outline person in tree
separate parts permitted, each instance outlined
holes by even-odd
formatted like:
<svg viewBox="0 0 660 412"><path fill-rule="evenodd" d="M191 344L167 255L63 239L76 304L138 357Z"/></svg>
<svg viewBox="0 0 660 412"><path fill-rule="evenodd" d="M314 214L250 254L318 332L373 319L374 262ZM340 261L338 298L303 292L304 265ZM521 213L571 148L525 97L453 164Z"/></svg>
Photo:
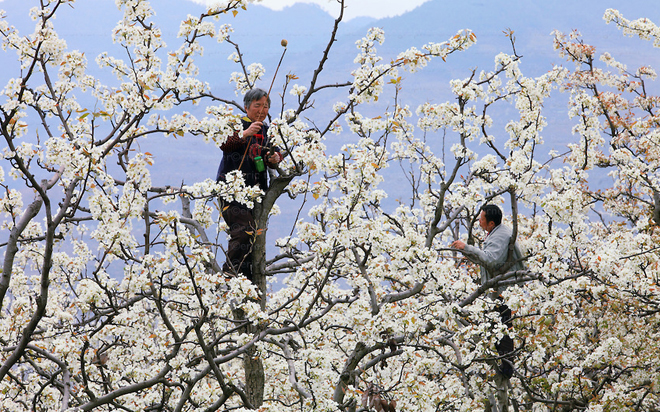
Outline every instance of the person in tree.
<svg viewBox="0 0 660 412"><path fill-rule="evenodd" d="M268 128L265 122L270 105L270 98L267 92L256 87L244 95L244 107L247 115L242 118L243 131L234 133L221 147L223 154L216 178L217 181L224 181L227 173L239 169L242 173L247 186L258 186L264 193L268 188L268 175L266 167L275 168L282 161L282 156L278 148L271 145L267 136ZM252 210L240 203L234 201L229 203L223 201L222 208L222 215L229 228L229 239L223 271L232 275L242 274L252 281L251 254L253 239L257 232Z"/></svg>
<svg viewBox="0 0 660 412"><path fill-rule="evenodd" d="M482 249L459 240L452 242L451 247L459 250L471 261L480 265L481 283L483 284L502 274L517 271L525 270L523 259L518 243L514 243L511 257L509 260L509 245L512 235L512 229L502 224L502 211L498 206L488 204L481 207L479 219L479 224L487 233ZM511 354L514 348L514 343L512 338L505 334L496 344L496 348L502 360L497 372L507 379L511 378L513 374L513 364ZM490 297L498 303L496 309L500 314L501 320L504 325L511 328L511 320L512 316L510 308L504 303L501 293L506 287L496 284Z"/></svg>

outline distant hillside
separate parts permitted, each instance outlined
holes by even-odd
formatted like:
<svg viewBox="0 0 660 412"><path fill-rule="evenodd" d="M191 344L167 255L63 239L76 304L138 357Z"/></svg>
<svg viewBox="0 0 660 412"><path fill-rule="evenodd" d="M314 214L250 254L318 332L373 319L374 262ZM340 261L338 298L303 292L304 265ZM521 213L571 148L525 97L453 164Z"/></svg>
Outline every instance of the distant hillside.
<svg viewBox="0 0 660 412"><path fill-rule="evenodd" d="M447 85L452 78L468 78L473 70L489 70L493 68L493 58L500 52L511 53L511 48L502 31L510 28L515 31L517 52L524 56L521 66L527 76L538 76L550 70L553 64L564 64L553 51L551 33L555 28L565 32L579 28L587 42L594 44L599 50L608 50L631 68L644 63L660 69L660 51L647 42L623 37L615 27L604 23L601 16L607 7L619 8L630 19L647 16L660 23L658 0L545 0L465 0L461 1L433 0L402 16L379 20L358 19L342 24L320 83L325 84L350 80L356 53L355 43L372 25L385 29L386 42L377 49L387 62L411 46L420 47L429 42L444 42L460 29L469 28L476 33L479 43L466 52L450 56L445 63L438 59L416 74L400 73L406 79L398 100L412 109L427 101L438 103L454 99ZM268 87L282 51L280 40L286 37L289 45L273 93L279 93L285 74L294 73L299 77L298 84L307 85L327 43L334 20L317 6L300 4L278 12L254 4L234 18L230 13L220 23L230 23L236 29L231 39L239 43L247 63L261 62L268 72L260 87ZM99 71L94 60L103 50L123 59L123 51L111 42L111 32L121 17L113 0L79 0L71 7L63 7L56 21L56 28L61 37L66 39L70 48L85 51L93 74L108 82L116 81L109 71ZM153 184L158 186L188 184L215 177L221 151L194 136L170 137L154 136L140 142L140 148L154 153L155 163L152 172ZM195 62L200 66L200 77L211 85L215 94L240 101L229 82L230 74L239 68L226 58L234 49L228 44L219 44L211 39L204 41L205 54ZM204 11L200 5L182 0L152 0L157 14L154 21L162 28L168 47L175 50L181 41L176 38L180 21L189 14L199 15ZM556 94L545 106L549 124L544 133L545 140L559 150L573 139L571 132L572 123L566 116L566 96ZM7 20L26 34L33 32L33 23L26 13L37 0L4 0L0 5L7 13ZM273 240L288 235L300 205L283 197L279 202L282 213L269 226L269 238ZM316 99L314 113L306 113L308 119L322 125L331 117L332 104L345 98L346 91L329 89ZM396 166L384 171L389 198L384 207L395 207L394 198L408 198L407 183L397 184ZM3 69L0 73L0 88L11 77L20 76L14 52L0 54ZM495 114L494 136L498 139L506 139L502 126L517 115L512 107L501 106ZM332 136L326 140L329 152L334 153L353 136ZM439 150L444 142L441 136L426 135L429 144ZM193 109L195 115L203 116L205 102ZM368 115L379 113L375 108L363 107L362 112ZM280 112L278 99L274 99L272 115ZM541 149L540 158L552 148ZM269 245L269 256L276 252L274 247Z"/></svg>
<svg viewBox="0 0 660 412"><path fill-rule="evenodd" d="M555 64L563 64L553 51L551 33L555 28L566 32L579 28L587 41L623 60L631 67L644 63L660 68L660 52L648 42L623 37L615 27L604 23L602 16L607 7L619 8L629 19L653 14L657 21L659 6L651 11L648 0L559 0L539 2L528 0L466 0L460 1L433 0L404 15L380 20L354 19L342 25L321 82L328 83L350 80L356 53L355 42L373 26L383 27L386 35L385 44L377 48L387 62L411 46L421 47L424 43L444 41L463 28L470 28L477 34L478 44L466 52L451 56L446 62L436 61L414 75L402 73L406 80L399 100L413 109L425 101L440 102L453 99L448 89L449 79L468 77L473 69L488 70L493 67L493 58L500 52L511 52L509 43L502 32L508 28L515 31L517 52L524 56L522 67L528 76L537 76L546 72ZM268 87L282 51L279 40L287 38L289 46L273 92L279 92L285 74L291 72L299 77L298 84L308 84L332 30L333 19L316 5L298 4L278 12L255 4L235 17L229 14L219 22L231 24L235 29L232 39L240 44L246 63L262 62L267 71L262 87ZM108 82L114 79L109 72L99 72L93 60L102 50L123 57L120 47L111 44L111 32L121 16L113 0L79 0L72 7L64 6L55 22L58 33L67 40L70 48L84 50L90 61L90 70ZM185 137L177 140L152 138L156 157L155 184L191 182L215 176L219 153L210 149L197 138ZM239 68L226 57L234 50L231 45L218 43L210 39L205 41L205 55L195 61L200 67L200 76L211 85L216 94L239 100L228 81L230 74ZM176 37L180 21L188 15L200 15L204 10L201 5L181 0L160 0L152 2L157 14L154 21L162 28L168 47L177 48L180 42ZM558 98L547 104L552 119L546 132L555 144L564 145L570 138L570 124L566 118L564 100ZM7 19L24 31L32 32L32 23L26 13L35 1L5 0L0 5L7 13ZM316 101L314 119L321 124L330 117L332 104L345 97L345 91L329 90ZM0 84L18 74L13 53L0 54L5 69L0 74ZM346 141L340 136L327 143L334 149ZM503 107L501 123L515 113ZM281 109L276 101L271 113L276 114ZM195 108L195 114L203 115L204 106ZM368 115L371 109L363 108ZM181 165L172 169L171 164Z"/></svg>

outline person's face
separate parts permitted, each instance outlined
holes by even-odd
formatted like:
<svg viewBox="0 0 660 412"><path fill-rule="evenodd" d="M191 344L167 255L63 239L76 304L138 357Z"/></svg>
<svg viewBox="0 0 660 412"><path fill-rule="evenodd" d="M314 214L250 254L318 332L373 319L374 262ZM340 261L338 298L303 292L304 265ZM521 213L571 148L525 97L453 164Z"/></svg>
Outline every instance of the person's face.
<svg viewBox="0 0 660 412"><path fill-rule="evenodd" d="M495 223L491 221L491 222L487 221L484 210L483 212L482 210L479 217L479 224L482 229L489 233L494 227Z"/></svg>
<svg viewBox="0 0 660 412"><path fill-rule="evenodd" d="M261 99L254 101L250 103L249 107L246 107L247 117L254 122L262 122L266 119L269 109L268 100L267 96L263 96Z"/></svg>

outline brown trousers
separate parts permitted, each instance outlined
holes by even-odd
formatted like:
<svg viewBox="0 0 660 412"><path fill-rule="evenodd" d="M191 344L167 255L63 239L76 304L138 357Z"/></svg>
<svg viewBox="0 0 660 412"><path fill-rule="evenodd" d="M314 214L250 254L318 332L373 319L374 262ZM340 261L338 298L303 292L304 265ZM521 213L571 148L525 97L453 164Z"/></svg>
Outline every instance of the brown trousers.
<svg viewBox="0 0 660 412"><path fill-rule="evenodd" d="M222 215L229 228L229 232L230 238L228 244L226 255L226 260L223 266L223 270L229 273L236 274L241 273L252 281L252 272L251 268L252 256L252 245L255 233L255 222L253 217L252 210L236 202L223 203Z"/></svg>

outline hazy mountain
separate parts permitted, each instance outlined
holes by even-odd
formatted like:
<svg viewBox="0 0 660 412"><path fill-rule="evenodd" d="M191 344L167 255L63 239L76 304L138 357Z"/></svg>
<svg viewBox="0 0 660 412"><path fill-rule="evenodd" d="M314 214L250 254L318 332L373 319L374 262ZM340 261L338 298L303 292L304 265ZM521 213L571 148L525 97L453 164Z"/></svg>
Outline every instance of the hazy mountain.
<svg viewBox="0 0 660 412"><path fill-rule="evenodd" d="M467 78L473 70L488 70L494 67L493 58L500 52L511 53L511 46L502 31L510 29L515 31L517 53L524 56L521 66L527 76L538 76L550 70L553 64L564 64L552 48L551 32L556 29L566 32L579 28L586 42L593 44L601 51L607 50L632 68L643 63L660 68L660 53L651 43L624 37L614 26L605 24L602 17L607 7L618 8L628 18L648 17L659 23L660 5L656 0L545 0L466 0L460 1L432 0L404 15L380 20L356 19L342 24L325 70L319 79L322 84L351 80L350 71L354 68L355 44L373 25L385 29L386 42L377 49L387 62L413 45L418 48L429 42L444 42L460 29L469 28L476 33L479 43L466 52L450 56L445 63L438 59L414 75L403 73L405 81L399 100L413 109L425 101L437 103L453 99L447 84L452 78ZM261 62L267 70L266 78L260 86L267 89L282 51L280 39L287 38L289 46L272 93L279 93L285 73L296 73L300 85L307 85L327 43L333 26L333 19L316 5L298 4L279 12L257 5L250 5L247 12L242 11L234 18L230 13L220 21L236 28L230 39L239 43L246 63ZM110 71L100 71L93 61L103 50L123 59L121 47L112 44L111 33L121 16L113 0L79 0L72 6L62 7L55 23L58 34L67 40L69 48L83 50L90 61L90 72L107 82L115 81ZM179 138L151 137L139 145L154 154L156 163L152 171L154 185L190 183L215 177L221 150L203 143L200 137L187 136ZM239 68L226 58L233 50L231 45L206 38L204 56L195 60L200 68L200 77L209 83L217 95L239 100L228 81L231 73ZM182 0L152 0L156 12L155 21L162 29L169 49L177 49L181 40L176 38L180 21L189 14L199 16L204 10L202 6ZM545 104L549 125L544 132L545 139L559 149L571 140L571 123L566 114L566 96L558 95ZM26 34L33 32L33 23L26 14L36 1L4 0L0 5L6 12L6 19ZM283 214L272 222L269 229L269 239L287 236L299 205L284 198L279 203ZM344 99L346 92L329 88L316 102L312 120L322 124L331 116L330 109L336 101ZM0 73L0 84L20 74L14 52L0 53L3 69ZM503 124L517 116L513 108L504 106L496 111L494 133L498 139L504 139ZM406 184L396 184L393 166L386 177L390 200L407 197ZM352 137L348 136L330 136L326 142L332 154ZM438 136L427 136L431 145L438 148L444 143ZM281 110L276 98L271 113L275 115ZM203 117L204 103L192 111ZM364 114L377 113L375 109L363 107Z"/></svg>
<svg viewBox="0 0 660 412"><path fill-rule="evenodd" d="M614 25L606 25L602 18L605 8L612 7L621 10L627 18L649 17L658 22L660 8L655 1L641 0L559 0L539 2L530 0L466 0L460 1L432 0L401 16L379 20L355 19L342 24L325 70L320 79L321 84L348 81L356 52L355 43L372 25L385 29L386 42L377 49L386 62L393 59L402 51L412 46L420 47L429 42L443 42L461 29L468 28L476 33L479 43L468 51L451 56L444 62L438 60L414 75L401 73L406 79L400 101L414 109L425 101L440 102L452 99L447 86L450 78L468 78L472 70L488 70L493 68L493 58L500 52L512 52L509 42L502 32L507 29L515 30L517 52L523 56L522 68L528 76L537 76L550 70L553 64L563 64L552 48L551 32L556 29L566 32L579 28L587 42L609 51L632 67L642 63L660 67L660 53L648 42L623 37ZM228 13L219 23L230 23L235 30L230 39L239 43L246 63L262 62L268 72L261 86L267 89L282 51L279 40L287 38L289 45L273 91L279 92L285 73L294 73L299 77L298 84L307 85L327 43L333 26L333 19L316 5L298 4L278 12L255 4L235 17ZM122 50L111 42L111 33L121 15L113 0L79 0L71 6L62 7L55 22L58 33L67 40L70 48L84 50L90 61L90 70L105 81L114 81L110 72L98 70L93 60L103 50L122 58ZM152 139L157 163L155 184L190 182L214 176L219 154L215 149L211 150L197 138L187 137L178 139ZM226 58L234 49L229 43L218 44L214 39L205 39L205 55L197 60L202 78L210 83L216 94L239 100L228 81L231 73L239 69ZM179 0L153 0L152 5L156 11L155 21L162 29L169 48L177 48L181 41L176 38L180 21L188 15L200 15L205 9L195 3ZM557 112L545 134L558 144L564 144L570 137L570 125L565 113L564 99L556 99L548 103L548 110ZM6 19L24 32L31 33L33 23L26 14L35 1L5 0L0 5L7 13ZM329 118L332 105L344 97L345 91L329 90L316 101L316 120L321 124ZM17 73L14 53L1 53L4 70L0 74L0 84ZM511 109L502 108L502 123L515 115ZM337 146L345 142L344 138L334 138L328 145ZM276 101L271 113L276 114L280 108ZM204 105L193 110L203 116ZM173 163L181 166L176 168L168 167ZM368 115L371 109L363 108Z"/></svg>

